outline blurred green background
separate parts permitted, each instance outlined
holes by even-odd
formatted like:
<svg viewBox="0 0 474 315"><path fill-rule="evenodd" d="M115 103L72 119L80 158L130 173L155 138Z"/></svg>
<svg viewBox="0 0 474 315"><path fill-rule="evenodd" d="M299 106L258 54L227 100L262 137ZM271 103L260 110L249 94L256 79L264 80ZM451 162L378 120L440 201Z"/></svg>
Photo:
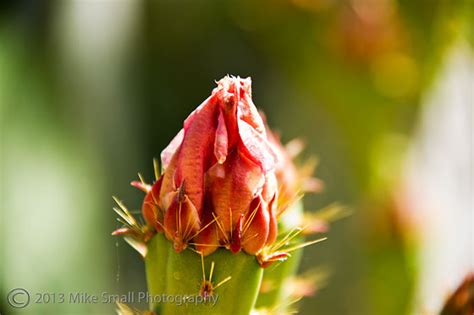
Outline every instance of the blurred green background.
<svg viewBox="0 0 474 315"><path fill-rule="evenodd" d="M139 209L143 194L129 186L139 170L149 182L153 178L152 157L157 157L180 128L185 117L208 96L216 81L227 74L252 76L254 103L267 114L270 125L281 132L284 142L298 136L307 143L306 156L316 155L321 163L316 174L326 183L324 193L305 197L306 208L315 210L336 200L352 208L352 216L333 225L327 242L305 249L302 271L320 265L331 269L331 277L315 296L301 301L301 314L342 314L383 315L422 314L428 307L422 291L424 281L433 275L424 273L423 249L436 247L421 227L438 213L417 219L417 207L429 208L424 196L415 193L415 202L406 202L413 186L406 182L416 176L417 165L426 165L439 147L434 130L443 125L445 115L431 115L434 98L449 113L470 119L473 98L450 97L471 92L473 44L472 22L473 0L326 0L220 1L216 0L140 1L61 1L3 0L0 5L0 292L0 314L113 314L114 304L32 304L23 309L12 309L4 298L11 289L23 286L33 294L41 292L119 293L146 290L143 264L138 254L120 239L109 236L116 224L111 195L119 196L131 209ZM461 165L457 172L464 173L470 165L468 130L447 127L441 138L458 139L465 150L441 159L447 165ZM466 230L446 246L457 247L464 267L472 266L472 234ZM451 215L467 223L472 217L471 208ZM444 174L454 181L437 178L446 185L458 184L460 176ZM454 157L468 155L468 162L458 163ZM445 274L460 268L448 263ZM429 165L426 174L440 170ZM423 122L430 121L434 128L425 128ZM434 297L440 305L443 295ZM461 198L471 194L468 187ZM466 228L450 222L461 231Z"/></svg>

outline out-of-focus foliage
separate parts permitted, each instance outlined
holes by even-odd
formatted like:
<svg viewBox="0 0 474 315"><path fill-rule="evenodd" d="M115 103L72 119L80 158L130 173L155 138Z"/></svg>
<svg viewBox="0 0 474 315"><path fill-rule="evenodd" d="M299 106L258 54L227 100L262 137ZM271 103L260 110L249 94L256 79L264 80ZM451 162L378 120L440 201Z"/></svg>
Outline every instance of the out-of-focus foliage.
<svg viewBox="0 0 474 315"><path fill-rule="evenodd" d="M130 205L140 205L141 194L126 186L139 170L150 180L153 176L150 160L157 156L178 130L184 117L204 99L216 80L228 74L253 77L255 103L265 111L271 126L281 131L284 141L299 136L306 141L308 153L319 155L318 176L325 182L326 192L306 198L306 208L316 209L336 199L354 210L352 217L335 224L325 244L305 250L303 269L323 264L332 270L328 285L315 296L302 302L302 314L339 314L409 314L412 306L416 275L416 235L408 221L397 189L403 155L416 127L422 96L433 80L449 46L460 38L468 38L472 46L472 0L362 0L190 1L123 1L3 1L0 7L0 238L0 296L15 287L24 286L36 292L47 291L127 292L146 289L143 265L133 251L109 235L114 228L111 195L119 195ZM21 313L46 314L50 311L99 313L115 309L113 305L32 305ZM0 313L13 312L1 299Z"/></svg>

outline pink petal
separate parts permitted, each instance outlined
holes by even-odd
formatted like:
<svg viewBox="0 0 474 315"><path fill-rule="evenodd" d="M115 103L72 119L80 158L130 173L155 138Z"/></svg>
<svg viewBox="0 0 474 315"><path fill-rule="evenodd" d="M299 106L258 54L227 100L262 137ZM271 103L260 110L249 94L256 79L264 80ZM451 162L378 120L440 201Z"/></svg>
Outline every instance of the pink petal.
<svg viewBox="0 0 474 315"><path fill-rule="evenodd" d="M249 224L247 229L244 228L242 239L242 247L245 252L252 255L256 254L259 250L263 248L268 237L269 229L269 223L270 219L266 204L261 197L257 197L252 203L249 211L246 216L246 224ZM252 218L252 213L256 208L256 212Z"/></svg>
<svg viewBox="0 0 474 315"><path fill-rule="evenodd" d="M186 129L187 129L192 122L193 120L200 111L210 103L215 103L216 99L216 96L214 92L212 92L214 93L205 100L190 114L188 116L185 120L183 125L185 130Z"/></svg>
<svg viewBox="0 0 474 315"><path fill-rule="evenodd" d="M244 151L249 158L260 166L261 166L264 172L268 172L274 169L277 159L275 154L271 146L262 134L259 133L247 123L245 121L239 120L238 125L240 137L242 142Z"/></svg>
<svg viewBox="0 0 474 315"><path fill-rule="evenodd" d="M181 144L183 140L184 134L184 129L181 129L178 133L172 140L165 149L161 152L161 156L162 168L165 169L167 168L173 156L176 152Z"/></svg>
<svg viewBox="0 0 474 315"><path fill-rule="evenodd" d="M187 245L187 243L198 230L200 226L200 220L196 209L188 197L184 196L181 200L180 193L175 192L171 203L165 214L164 220L165 228L165 236L174 243L175 250L178 252L184 249Z"/></svg>
<svg viewBox="0 0 474 315"><path fill-rule="evenodd" d="M276 193L268 205L269 221L269 231L267 239L265 244L270 244L274 243L277 238L278 232L278 224L276 216L276 206L275 204L277 200Z"/></svg>
<svg viewBox="0 0 474 315"><path fill-rule="evenodd" d="M251 202L262 189L264 177L259 166L238 152L234 150L228 157L226 161L223 165L219 164L215 165L208 171L207 186L210 193L213 207L218 218L226 233L229 233L236 223L240 215L246 213Z"/></svg>
<svg viewBox="0 0 474 315"><path fill-rule="evenodd" d="M145 220L148 225L154 227L158 231L163 231L163 213L160 207L160 195L159 193L161 188L163 176L161 176L158 181L154 183L150 190L145 197L143 202L142 209L142 213Z"/></svg>
<svg viewBox="0 0 474 315"><path fill-rule="evenodd" d="M240 102L239 103L239 114L238 118L244 121L253 127L258 133L265 134L265 127L264 122L260 114L254 104L249 93L244 90L243 89L244 93L242 93Z"/></svg>
<svg viewBox="0 0 474 315"><path fill-rule="evenodd" d="M185 181L185 192L197 209L201 216L204 191L204 174L210 165L213 144L215 137L215 121L217 117L216 108L216 103L210 102L204 104L194 112L192 120L187 124L185 124L183 141L179 151L175 180L178 187Z"/></svg>
<svg viewBox="0 0 474 315"><path fill-rule="evenodd" d="M218 122L215 139L214 148L214 153L217 160L219 164L221 164L225 162L228 152L228 137L227 130L223 113L220 111L219 113Z"/></svg>

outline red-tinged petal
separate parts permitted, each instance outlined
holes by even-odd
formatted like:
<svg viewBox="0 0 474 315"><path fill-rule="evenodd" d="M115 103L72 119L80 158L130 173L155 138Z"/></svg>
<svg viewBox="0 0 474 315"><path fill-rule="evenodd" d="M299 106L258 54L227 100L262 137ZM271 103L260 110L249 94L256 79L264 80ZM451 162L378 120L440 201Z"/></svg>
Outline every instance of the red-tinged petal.
<svg viewBox="0 0 474 315"><path fill-rule="evenodd" d="M187 129L193 121L196 116L202 111L204 107L211 106L208 104L214 104L216 101L216 93L217 92L213 91L213 94L210 96L197 107L185 120L183 125L184 129Z"/></svg>
<svg viewBox="0 0 474 315"><path fill-rule="evenodd" d="M161 208L165 210L168 208L172 198L167 197L171 194L169 193L174 193L177 189L175 178L175 173L177 165L179 149L173 156L162 176L162 181L160 193L159 195L160 199L160 204Z"/></svg>
<svg viewBox="0 0 474 315"><path fill-rule="evenodd" d="M162 167L164 169L168 168L169 165L172 159L176 152L179 148L183 140L184 134L184 129L181 129L168 145L161 153L161 157Z"/></svg>
<svg viewBox="0 0 474 315"><path fill-rule="evenodd" d="M196 250L200 252L205 256L210 254L214 252L220 245L218 232L218 227L212 214L212 210L210 210L210 202L206 201L203 222L199 234L198 233L194 239L194 243L196 244ZM205 210L209 208L209 211Z"/></svg>
<svg viewBox="0 0 474 315"><path fill-rule="evenodd" d="M135 187L146 193L148 193L151 189L151 185L149 185L140 181L133 181L129 184L131 184L131 186Z"/></svg>
<svg viewBox="0 0 474 315"><path fill-rule="evenodd" d="M142 213L147 225L154 227L157 231L162 232L163 230L163 212L160 207L160 191L162 183L163 177L162 175L153 185L150 190L145 197L143 202L142 209Z"/></svg>
<svg viewBox="0 0 474 315"><path fill-rule="evenodd" d="M197 251L201 252L205 256L206 256L216 251L220 245L219 241L217 224L215 222L211 224L197 236L196 236L194 240L195 246Z"/></svg>
<svg viewBox="0 0 474 315"><path fill-rule="evenodd" d="M251 85L250 79L246 79L249 81L245 85L245 87L241 88L241 92L239 106L239 119L244 121L255 129L259 133L265 136L265 126L263 120L253 102L251 98L250 83Z"/></svg>
<svg viewBox="0 0 474 315"><path fill-rule="evenodd" d="M269 229L269 223L270 219L266 204L261 197L257 197L252 203L250 207L250 211L247 213L242 236L242 246L244 251L249 254L253 255L260 251L263 247L268 237Z"/></svg>
<svg viewBox="0 0 474 315"><path fill-rule="evenodd" d="M272 171L271 173L268 173L265 177L265 183L263 187L262 192L261 194L263 199L267 202L269 202L273 199L274 199L278 189L278 183L275 175Z"/></svg>
<svg viewBox="0 0 474 315"><path fill-rule="evenodd" d="M239 134L241 139L243 152L245 152L248 157L262 168L265 173L270 171L274 169L277 159L275 154L272 148L269 143L262 134L259 133L246 122L241 120L238 121Z"/></svg>
<svg viewBox="0 0 474 315"><path fill-rule="evenodd" d="M193 204L187 196L183 195L179 192L175 192L174 197L164 216L165 236L174 243L175 250L178 252L186 248L188 242L198 230L200 226L200 220L196 209Z"/></svg>
<svg viewBox="0 0 474 315"><path fill-rule="evenodd" d="M204 174L209 167L211 159L212 149L215 137L216 119L215 103L209 102L194 112L191 122L185 126L184 137L182 144L178 153L178 159L175 180L178 187L184 182L186 183L186 194L194 205L201 216L204 191Z"/></svg>
<svg viewBox="0 0 474 315"><path fill-rule="evenodd" d="M227 161L223 165L217 164L212 167L208 172L207 185L211 195L212 204L219 221L223 227L224 231L229 234L241 214L245 214L248 210L251 202L262 188L264 179L261 169L257 165L241 154L235 151L228 156ZM232 222L229 221L232 216Z"/></svg>
<svg viewBox="0 0 474 315"><path fill-rule="evenodd" d="M238 132L237 119L237 105L238 101L235 95L224 91L219 91L219 102L220 110L224 118L227 130L228 148L233 148L239 140Z"/></svg>
<svg viewBox="0 0 474 315"><path fill-rule="evenodd" d="M220 111L218 119L218 123L215 138L214 149L214 153L217 160L219 164L221 164L225 162L228 152L228 137L227 130L223 113Z"/></svg>
<svg viewBox="0 0 474 315"><path fill-rule="evenodd" d="M278 224L275 211L276 213L276 208L275 204L277 199L275 194L273 198L271 200L268 206L269 218L269 231L267 239L265 243L269 245L275 242L276 239L278 234Z"/></svg>
<svg viewBox="0 0 474 315"><path fill-rule="evenodd" d="M152 200L151 196L146 196L143 203L142 209L142 213L145 220L148 226L157 227L157 231L163 231L159 227L157 215L158 209L157 205Z"/></svg>
<svg viewBox="0 0 474 315"><path fill-rule="evenodd" d="M257 259L259 263L262 268L266 268L270 266L272 264L277 261L284 261L290 257L290 255L289 253L281 252L277 252L270 255L262 257L263 256L258 256Z"/></svg>

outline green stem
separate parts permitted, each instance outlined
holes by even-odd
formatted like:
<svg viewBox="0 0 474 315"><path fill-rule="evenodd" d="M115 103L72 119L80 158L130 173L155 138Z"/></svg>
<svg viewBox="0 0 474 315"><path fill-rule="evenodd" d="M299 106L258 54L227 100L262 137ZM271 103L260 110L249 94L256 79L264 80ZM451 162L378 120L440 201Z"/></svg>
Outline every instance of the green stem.
<svg viewBox="0 0 474 315"><path fill-rule="evenodd" d="M197 301L203 278L201 256L190 250L186 250L180 253L176 253L171 243L165 239L162 234L156 234L149 243L147 255L145 261L149 293L153 297L162 297L150 303L150 308L161 315L188 314L202 314L211 315L215 314L248 315L255 304L260 286L263 270L256 261L255 257L244 253L232 254L229 250L219 249L214 253L204 258L206 279L208 280L211 268L211 262L215 263L212 279L213 287L230 275L231 279L214 290L213 295L206 303L193 303L190 298L187 303L176 301L187 296ZM163 301L163 296L175 299L175 301Z"/></svg>
<svg viewBox="0 0 474 315"><path fill-rule="evenodd" d="M287 306L291 299L288 289L285 286L285 281L296 274L301 261L302 254L302 250L291 252L292 256L282 263L276 263L270 266L264 271L263 282L269 287L266 291L259 294L256 307L273 310L272 314L288 314ZM303 215L303 205L301 201L296 203L291 207L281 216L279 224L279 230L282 236L284 235L293 229L302 225ZM292 241L296 242L302 242L304 238L299 236Z"/></svg>

